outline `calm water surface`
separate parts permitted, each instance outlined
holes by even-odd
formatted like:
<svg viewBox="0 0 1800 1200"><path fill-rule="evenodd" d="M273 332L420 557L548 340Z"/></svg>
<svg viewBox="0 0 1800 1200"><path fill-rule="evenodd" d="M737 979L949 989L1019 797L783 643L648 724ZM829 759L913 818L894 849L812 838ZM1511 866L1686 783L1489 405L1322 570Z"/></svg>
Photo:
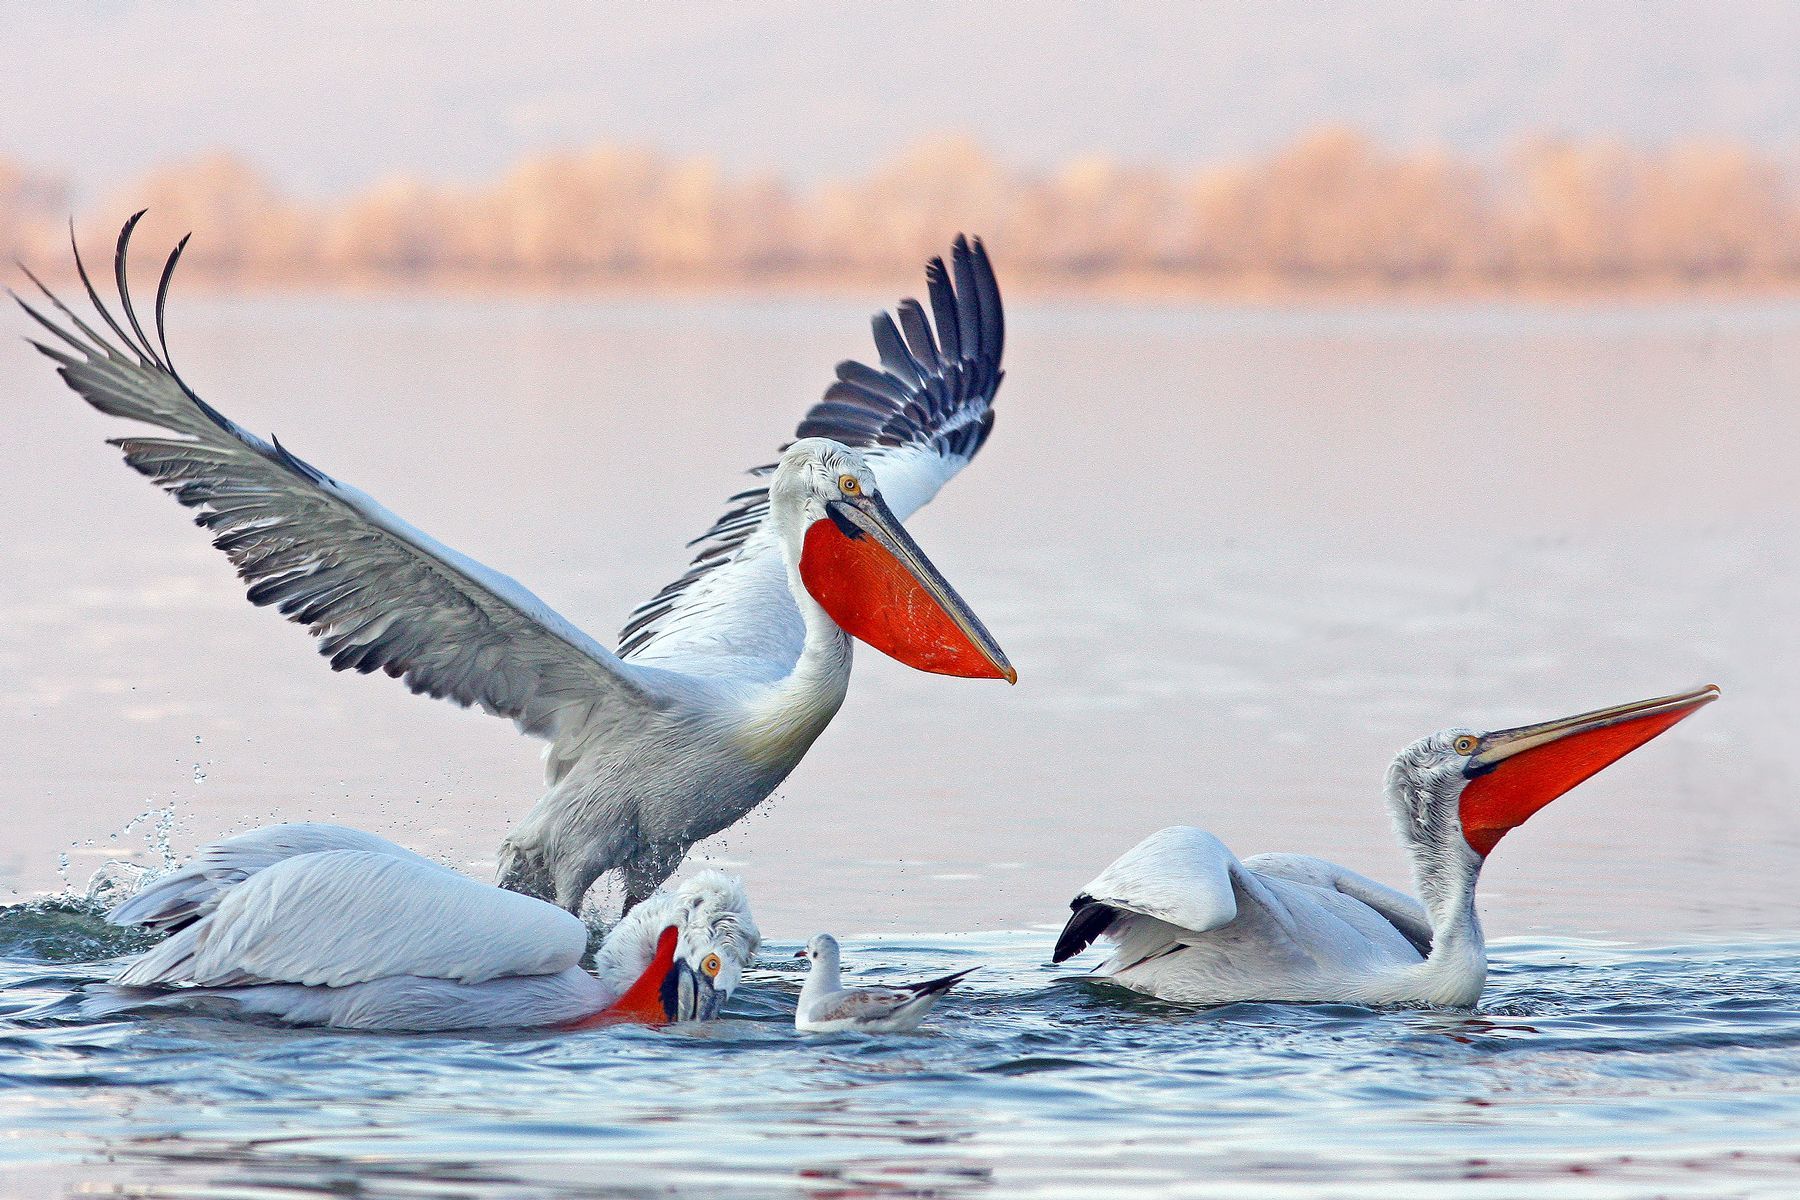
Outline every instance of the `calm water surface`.
<svg viewBox="0 0 1800 1200"><path fill-rule="evenodd" d="M286 1195L773 1194L1089 1194L1132 1187L1196 1195L1788 1194L1800 1172L1800 902L1794 729L1800 726L1800 549L1792 452L1800 437L1800 306L1232 310L1015 305L999 428L980 462L912 524L921 542L995 632L1022 673L1017 689L916 675L864 651L846 709L772 804L704 852L747 878L771 946L722 1025L694 1033L603 1031L556 1039L345 1036L185 1018L83 1024L65 999L122 951L79 905L49 903L114 858L154 865L211 837L270 819L337 819L379 831L484 876L500 836L536 796L535 748L498 722L325 670L299 631L248 605L206 540L99 442L117 429L76 403L26 350L0 350L13 456L0 487L0 757L9 833L0 846L0 1178L18 1194ZM176 298L176 355L201 393L466 552L515 575L602 638L669 576L744 467L764 460L841 356L864 353L864 304ZM1398 883L1406 876L1378 803L1381 772L1394 748L1446 723L1496 727L1709 682L1726 698L1533 820L1494 856L1481 891L1497 967L1476 1015L1249 1006L1189 1014L1107 993L1043 962L1067 898L1116 853L1161 824L1201 823L1238 848L1320 852ZM818 928L849 935L849 968L874 979L990 963L924 1036L797 1040L788 1024L798 979L783 956Z"/></svg>

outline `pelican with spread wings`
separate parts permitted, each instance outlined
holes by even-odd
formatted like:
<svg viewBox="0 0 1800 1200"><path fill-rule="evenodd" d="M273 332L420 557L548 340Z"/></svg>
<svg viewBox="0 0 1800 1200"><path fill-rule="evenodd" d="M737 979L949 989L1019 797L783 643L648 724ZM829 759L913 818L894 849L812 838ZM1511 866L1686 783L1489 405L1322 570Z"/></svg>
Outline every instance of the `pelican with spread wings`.
<svg viewBox="0 0 1800 1200"><path fill-rule="evenodd" d="M154 299L154 342L136 313L128 283L128 247L140 213L122 227L114 259L119 314L102 301L76 251L76 267L98 320L85 319L32 277L52 308L18 302L52 337L36 344L80 397L101 412L150 425L160 432L113 439L128 463L191 509L249 586L247 596L311 630L334 670L383 671L418 692L512 719L523 732L546 740L547 791L501 846L500 883L575 911L600 875L617 871L630 909L672 873L691 846L742 819L789 774L842 705L856 638L920 670L967 677L1017 678L1002 650L901 524L978 452L991 430L1004 336L1000 294L982 243L956 238L948 266L936 258L926 268L931 315L911 298L873 319L880 368L846 361L776 463L753 472L766 481L733 497L684 574L631 614L615 652L580 630L515 581L428 537L363 493L238 425L196 394L171 364L164 321L170 281L186 239L167 258Z"/></svg>

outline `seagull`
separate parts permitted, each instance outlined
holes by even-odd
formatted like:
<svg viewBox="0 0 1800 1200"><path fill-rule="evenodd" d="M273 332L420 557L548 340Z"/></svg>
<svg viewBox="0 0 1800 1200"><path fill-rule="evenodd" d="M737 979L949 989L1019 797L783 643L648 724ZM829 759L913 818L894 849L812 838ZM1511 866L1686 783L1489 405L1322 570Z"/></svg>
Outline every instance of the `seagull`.
<svg viewBox="0 0 1800 1200"><path fill-rule="evenodd" d="M592 883L610 871L623 881L627 911L667 880L693 845L741 820L785 779L842 705L856 638L923 672L1017 681L1006 655L901 524L977 454L991 430L1004 336L1000 294L983 244L956 238L949 267L934 258L925 271L933 319L911 298L872 322L881 368L846 361L775 464L752 471L767 481L733 496L684 574L631 614L616 651L605 648L515 581L428 537L359 490L249 432L202 399L172 366L164 321L169 285L187 238L168 256L155 294L153 343L133 307L127 253L141 211L122 227L113 262L122 321L100 298L76 249L78 276L106 332L97 330L30 275L56 316L13 296L52 338L33 342L77 394L102 413L146 424L161 432L112 439L129 464L190 508L248 585L247 597L310 629L334 670L383 671L415 692L481 708L546 741L546 793L502 844L499 883L577 912Z"/></svg>
<svg viewBox="0 0 1800 1200"><path fill-rule="evenodd" d="M795 1029L811 1033L850 1031L877 1033L908 1032L914 1030L948 990L978 967L932 980L896 988L843 988L840 977L840 947L834 936L819 933L794 957L809 959L811 964L796 1007Z"/></svg>
<svg viewBox="0 0 1800 1200"><path fill-rule="evenodd" d="M580 967L589 931L580 919L547 902L476 881L374 835L327 823L271 825L203 847L187 867L156 880L108 913L108 922L171 934L84 997L83 1014L101 1016L138 1008L183 1008L351 1029L425 1032L481 1028L581 1028L613 1020L657 1024L715 1019L761 940L739 880L707 870L645 900L612 929L597 952L592 975Z"/></svg>
<svg viewBox="0 0 1800 1200"><path fill-rule="evenodd" d="M1060 964L1105 936L1116 948L1100 968L1114 983L1167 1000L1206 1005L1245 1001L1354 1003L1373 1006L1473 1008L1484 987L1488 959L1473 896L1483 864L1503 835L1565 792L1719 697L1719 689L1710 687L1489 734L1457 727L1434 734L1401 751L1387 772L1387 802L1396 831L1411 858L1420 900L1317 857L1269 852L1239 861L1214 835L1189 826L1162 829L1117 860L1078 894L1052 957Z"/></svg>

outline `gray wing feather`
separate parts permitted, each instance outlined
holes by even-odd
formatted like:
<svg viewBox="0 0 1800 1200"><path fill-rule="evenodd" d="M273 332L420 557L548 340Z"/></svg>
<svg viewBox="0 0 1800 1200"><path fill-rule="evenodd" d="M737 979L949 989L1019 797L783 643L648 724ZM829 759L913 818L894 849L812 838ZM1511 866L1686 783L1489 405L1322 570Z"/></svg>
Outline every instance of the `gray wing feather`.
<svg viewBox="0 0 1800 1200"><path fill-rule="evenodd" d="M265 443L202 400L170 365L163 316L179 245L163 269L155 305L157 348L146 337L131 302L125 264L135 217L120 232L114 271L129 334L102 302L76 252L82 285L113 338L100 335L40 283L60 322L15 296L25 311L62 344L33 343L56 363L64 380L96 410L158 427L175 436L114 438L127 463L192 509L248 586L248 598L310 628L334 670L383 671L415 691L511 718L527 733L550 739L588 725L609 707L651 708L661 702L655 672L623 663L514 581L432 540L359 491L324 474L274 441Z"/></svg>
<svg viewBox="0 0 1800 1200"><path fill-rule="evenodd" d="M1244 859L1242 866L1255 873L1332 890L1367 906L1385 919L1423 955L1429 955L1433 936L1429 915L1418 900L1386 885L1331 862L1309 855L1281 852L1267 852Z"/></svg>
<svg viewBox="0 0 1800 1200"><path fill-rule="evenodd" d="M832 998L832 1002L813 1015L813 1020L824 1021L844 1020L875 1021L895 1015L898 1011L920 998L920 992L867 988L842 991Z"/></svg>

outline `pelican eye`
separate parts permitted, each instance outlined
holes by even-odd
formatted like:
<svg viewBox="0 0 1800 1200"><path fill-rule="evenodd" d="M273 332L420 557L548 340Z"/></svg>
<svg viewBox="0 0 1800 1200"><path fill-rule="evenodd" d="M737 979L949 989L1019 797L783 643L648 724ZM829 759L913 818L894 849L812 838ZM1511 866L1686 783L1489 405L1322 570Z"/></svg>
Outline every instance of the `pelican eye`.
<svg viewBox="0 0 1800 1200"><path fill-rule="evenodd" d="M1471 755L1478 749L1479 741L1474 735L1465 734L1457 737L1452 745L1459 755Z"/></svg>
<svg viewBox="0 0 1800 1200"><path fill-rule="evenodd" d="M851 474L843 474L839 480L840 490L846 495L860 495L862 490L860 482L856 476Z"/></svg>
<svg viewBox="0 0 1800 1200"><path fill-rule="evenodd" d="M723 967L720 957L715 953L706 955L701 964L701 971L710 978L716 978Z"/></svg>

